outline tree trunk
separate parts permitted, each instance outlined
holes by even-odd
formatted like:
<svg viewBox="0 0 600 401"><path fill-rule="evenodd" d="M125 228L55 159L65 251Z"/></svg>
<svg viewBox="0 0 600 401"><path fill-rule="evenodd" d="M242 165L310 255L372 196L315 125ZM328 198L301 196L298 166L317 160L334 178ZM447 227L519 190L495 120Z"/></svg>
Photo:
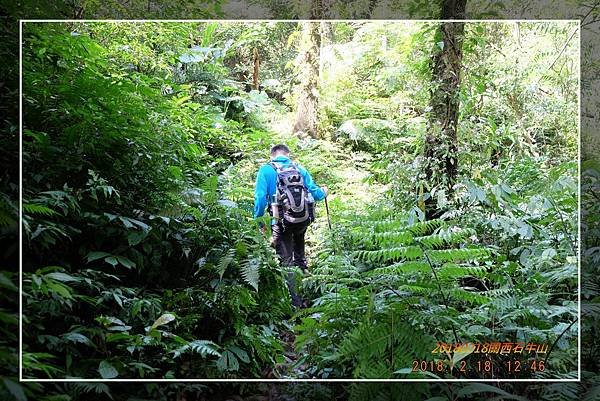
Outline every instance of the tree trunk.
<svg viewBox="0 0 600 401"><path fill-rule="evenodd" d="M332 23L328 21L321 21L320 24L320 33L321 47L327 46L332 44L334 39Z"/></svg>
<svg viewBox="0 0 600 401"><path fill-rule="evenodd" d="M303 23L302 46L299 63L300 63L300 82L298 89L297 113L293 131L296 135L301 136L307 135L313 138L317 137L317 124L319 67L320 36L319 35L319 22L312 22L308 21Z"/></svg>
<svg viewBox="0 0 600 401"><path fill-rule="evenodd" d="M373 12L379 3L379 1L377 0L369 0L368 6L367 9L367 13L366 17L367 19L372 17Z"/></svg>
<svg viewBox="0 0 600 401"><path fill-rule="evenodd" d="M447 196L452 193L458 170L457 145L457 123L459 108L459 91L462 56L462 45L464 33L464 22L442 22L437 32L432 59L432 74L429 106L430 110L426 135L424 152L425 160L424 173L430 189L445 190ZM444 0L442 8L442 19L464 19L466 0ZM432 196L425 201L426 213L428 218L435 217L439 212L436 208L436 202Z"/></svg>
<svg viewBox="0 0 600 401"><path fill-rule="evenodd" d="M319 86L322 87L323 81L323 70L327 67L325 63L328 58L328 53L332 50L325 47L332 45L334 40L333 35L333 28L331 22L325 21L321 21L319 35L320 33L319 68Z"/></svg>
<svg viewBox="0 0 600 401"><path fill-rule="evenodd" d="M253 68L252 85L254 90L259 90L259 70L260 60L258 51L255 47L253 50Z"/></svg>

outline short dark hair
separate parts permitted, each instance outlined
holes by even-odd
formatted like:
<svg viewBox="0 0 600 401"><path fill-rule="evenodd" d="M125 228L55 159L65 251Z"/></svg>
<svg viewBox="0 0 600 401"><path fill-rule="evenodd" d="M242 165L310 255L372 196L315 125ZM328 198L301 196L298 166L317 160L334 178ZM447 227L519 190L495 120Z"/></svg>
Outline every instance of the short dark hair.
<svg viewBox="0 0 600 401"><path fill-rule="evenodd" d="M273 154L277 152L283 152L289 154L290 152L289 148L284 144L280 144L273 146L271 149L271 154Z"/></svg>

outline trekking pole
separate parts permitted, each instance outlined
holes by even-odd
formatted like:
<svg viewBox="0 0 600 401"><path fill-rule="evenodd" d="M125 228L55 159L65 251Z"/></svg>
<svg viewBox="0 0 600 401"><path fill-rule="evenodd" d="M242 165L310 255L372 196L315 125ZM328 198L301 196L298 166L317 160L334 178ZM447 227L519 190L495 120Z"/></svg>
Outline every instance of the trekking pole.
<svg viewBox="0 0 600 401"><path fill-rule="evenodd" d="M327 199L327 195L324 199L325 203L328 225L331 232L332 228L329 211Z"/></svg>

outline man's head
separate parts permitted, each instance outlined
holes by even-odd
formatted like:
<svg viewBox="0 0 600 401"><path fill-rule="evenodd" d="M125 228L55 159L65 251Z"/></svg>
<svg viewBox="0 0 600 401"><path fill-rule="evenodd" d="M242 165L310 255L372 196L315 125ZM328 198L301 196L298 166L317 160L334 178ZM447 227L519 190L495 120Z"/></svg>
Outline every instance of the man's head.
<svg viewBox="0 0 600 401"><path fill-rule="evenodd" d="M279 144L274 146L271 148L271 158L274 158L278 156L284 156L288 157L290 152L288 147L283 144Z"/></svg>

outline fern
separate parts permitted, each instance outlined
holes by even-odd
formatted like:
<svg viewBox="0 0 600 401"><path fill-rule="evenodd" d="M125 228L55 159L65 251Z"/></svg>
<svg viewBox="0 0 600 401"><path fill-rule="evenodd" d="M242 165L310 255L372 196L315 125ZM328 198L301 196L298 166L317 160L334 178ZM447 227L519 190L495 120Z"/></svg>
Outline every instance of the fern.
<svg viewBox="0 0 600 401"><path fill-rule="evenodd" d="M217 271L219 275L220 279L222 279L225 272L229 265L233 262L235 258L236 250L235 248L230 248L225 254L223 257L221 257L217 266Z"/></svg>
<svg viewBox="0 0 600 401"><path fill-rule="evenodd" d="M400 286L400 290L409 292L413 294L420 295L426 295L432 293L435 289L436 288L432 285L426 285L422 283L423 284L416 285L418 284L408 284Z"/></svg>
<svg viewBox="0 0 600 401"><path fill-rule="evenodd" d="M217 202L219 196L218 191L218 176L214 175L205 179L201 185L202 195L205 202L209 204L213 204Z"/></svg>
<svg viewBox="0 0 600 401"><path fill-rule="evenodd" d="M38 204L27 203L23 203L22 207L24 213L28 213L29 214L34 215L53 216L57 214L54 210L46 206Z"/></svg>
<svg viewBox="0 0 600 401"><path fill-rule="evenodd" d="M109 387L104 383L73 383L69 385L73 388L75 394L87 394L94 393L98 395L103 394L107 396L108 398L113 399L112 395L111 395Z"/></svg>
<svg viewBox="0 0 600 401"><path fill-rule="evenodd" d="M452 229L444 230L437 233L426 236L416 237L415 241L423 246L423 247L431 249L447 246L467 241L468 238L475 235L475 230L469 228L467 229L454 228Z"/></svg>
<svg viewBox="0 0 600 401"><path fill-rule="evenodd" d="M326 365L353 367L349 374L356 378L388 378L409 367L413 357L430 355L434 341L422 331L422 327L435 327L439 335L444 336L458 329L455 324L457 315L462 311L490 304L496 293L462 288L460 278L468 277L489 280L489 265L485 263L493 253L492 249L482 246L467 245L476 238L474 229L456 227L441 219L409 224L399 219L379 220L358 219L347 232L348 247L353 247L347 258L343 256L327 256L327 247L320 255L321 260L313 276L305 279L305 288L319 289L323 295L316 297L312 309L304 312L303 316L319 315L319 323L302 334L302 344L307 344L311 334L316 337L331 335L333 344L325 348L329 352L321 357ZM424 311L410 321L402 320L414 308ZM340 333L340 326L346 330Z"/></svg>
<svg viewBox="0 0 600 401"><path fill-rule="evenodd" d="M387 324L383 323L372 324L366 324L362 323L347 335L339 346L337 353L333 354L330 359L334 360L338 359L343 360L353 359L362 354L373 355L373 356L380 355L384 352L387 347L390 336L391 327Z"/></svg>
<svg viewBox="0 0 600 401"><path fill-rule="evenodd" d="M221 355L219 350L219 346L211 341L205 340L194 340L180 347L173 351L174 358L176 358L187 352L191 352L199 354L203 357L212 356L220 357Z"/></svg>
<svg viewBox="0 0 600 401"><path fill-rule="evenodd" d="M434 262L451 262L475 260L480 260L490 255L491 251L487 248L463 248L459 249L430 250L429 250L424 253Z"/></svg>
<svg viewBox="0 0 600 401"><path fill-rule="evenodd" d="M467 266L459 265L452 263L445 263L438 271L438 277L446 279L450 279L467 276L484 277L486 273L485 267L479 266Z"/></svg>
<svg viewBox="0 0 600 401"><path fill-rule="evenodd" d="M422 256L423 252L421 248L416 246L408 246L406 247L400 247L388 248L372 251L358 251L354 253L355 257L361 260L372 262L379 262L396 261L402 259L414 260Z"/></svg>
<svg viewBox="0 0 600 401"><path fill-rule="evenodd" d="M254 258L246 260L240 264L241 274L244 281L258 291L259 277L260 279L259 270L260 264L258 259Z"/></svg>
<svg viewBox="0 0 600 401"><path fill-rule="evenodd" d="M462 288L454 288L449 291L450 296L453 300L464 302L471 305L482 305L488 303L490 299L483 293L468 291Z"/></svg>
<svg viewBox="0 0 600 401"><path fill-rule="evenodd" d="M434 220L429 220L422 222L420 222L407 226L406 229L415 235L425 235L430 233L437 228L441 227L445 225L444 221L440 219L432 219Z"/></svg>
<svg viewBox="0 0 600 401"><path fill-rule="evenodd" d="M503 311L509 310L515 308L517 305L517 299L514 290L510 288L491 289L484 294L490 298L490 306L496 310Z"/></svg>
<svg viewBox="0 0 600 401"><path fill-rule="evenodd" d="M371 270L366 273L367 276L373 276L391 274L407 273L418 272L429 272L430 268L429 264L425 262L416 261L414 262L404 262L393 264L389 266L382 267Z"/></svg>
<svg viewBox="0 0 600 401"><path fill-rule="evenodd" d="M391 231L387 232L374 232L369 235L365 233L360 233L360 237L364 239L364 243L368 245L390 246L407 245L413 243L413 235L408 231Z"/></svg>
<svg viewBox="0 0 600 401"><path fill-rule="evenodd" d="M356 366L354 373L354 378L390 378L395 370L409 365L411 360L416 357L423 357L434 348L434 340L401 319L400 315L396 315L392 307L383 315L378 315L378 322L370 323L368 317L353 330L345 336L338 349L329 359L344 361L356 360ZM415 341L415 338L420 338L420 341Z"/></svg>

